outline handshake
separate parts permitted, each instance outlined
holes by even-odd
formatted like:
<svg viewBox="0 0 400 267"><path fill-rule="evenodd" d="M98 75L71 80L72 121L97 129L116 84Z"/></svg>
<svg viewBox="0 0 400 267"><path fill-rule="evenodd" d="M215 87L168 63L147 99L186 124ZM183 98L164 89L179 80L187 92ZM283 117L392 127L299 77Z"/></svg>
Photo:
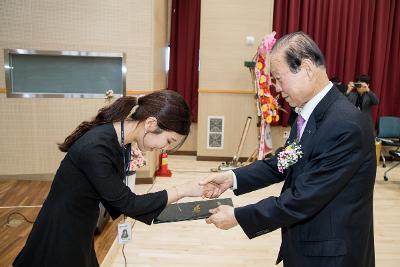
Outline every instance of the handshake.
<svg viewBox="0 0 400 267"><path fill-rule="evenodd" d="M200 197L212 199L217 198L225 191L233 186L233 177L232 172L222 172L220 173L214 173L202 179L196 179L192 181L185 183L175 187L176 191L176 200L173 197L170 202L174 202L180 199L184 197ZM218 207L210 210L211 216L205 220L209 224L214 224L218 228L226 230L231 228L237 225L238 223L234 215L234 208L226 205L222 205ZM174 190L167 190L170 197L170 191Z"/></svg>

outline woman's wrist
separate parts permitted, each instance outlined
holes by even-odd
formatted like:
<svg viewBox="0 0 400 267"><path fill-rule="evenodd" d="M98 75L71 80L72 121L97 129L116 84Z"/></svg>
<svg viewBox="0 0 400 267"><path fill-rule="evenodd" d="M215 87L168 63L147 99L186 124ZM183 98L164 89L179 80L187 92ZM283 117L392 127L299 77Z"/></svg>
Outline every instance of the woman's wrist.
<svg viewBox="0 0 400 267"><path fill-rule="evenodd" d="M182 198L182 194L181 190L176 187L177 186L172 186L166 190L167 192L168 198L168 202L166 203L170 204L176 202Z"/></svg>
<svg viewBox="0 0 400 267"><path fill-rule="evenodd" d="M181 199L183 196L179 193L183 190L179 190L177 186L173 186L173 190L174 189L176 194L177 200Z"/></svg>

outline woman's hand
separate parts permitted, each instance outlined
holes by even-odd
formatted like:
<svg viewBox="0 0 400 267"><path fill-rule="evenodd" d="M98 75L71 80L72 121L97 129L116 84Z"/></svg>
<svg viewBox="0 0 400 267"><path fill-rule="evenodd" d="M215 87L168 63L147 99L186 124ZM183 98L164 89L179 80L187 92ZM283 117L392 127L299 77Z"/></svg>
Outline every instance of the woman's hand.
<svg viewBox="0 0 400 267"><path fill-rule="evenodd" d="M213 192L217 190L217 185L213 184L200 185L200 179L193 179L193 180L177 186L175 186L167 190L168 194L168 203L172 203L175 202L180 199L186 197L203 197L208 192Z"/></svg>
<svg viewBox="0 0 400 267"><path fill-rule="evenodd" d="M202 196L203 192L203 187L198 185L198 181L199 180L195 179L194 180L187 182L178 186L177 187L178 190L180 194L180 198L185 197L197 197Z"/></svg>

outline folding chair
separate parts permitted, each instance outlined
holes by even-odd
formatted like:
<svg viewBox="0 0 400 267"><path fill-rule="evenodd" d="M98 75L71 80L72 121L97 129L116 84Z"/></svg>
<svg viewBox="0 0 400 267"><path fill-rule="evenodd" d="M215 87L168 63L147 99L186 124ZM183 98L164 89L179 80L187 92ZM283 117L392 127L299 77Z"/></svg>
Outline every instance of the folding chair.
<svg viewBox="0 0 400 267"><path fill-rule="evenodd" d="M383 162L383 167L386 167L386 161L384 153L385 151L385 147L395 148L395 150L390 150L389 153L394 159L400 159L400 117L387 116L383 116L379 118L378 129L378 134L377 138L382 142L382 146L381 155ZM388 180L387 173L394 168L398 166L400 162L394 165L384 173L384 180L386 181Z"/></svg>

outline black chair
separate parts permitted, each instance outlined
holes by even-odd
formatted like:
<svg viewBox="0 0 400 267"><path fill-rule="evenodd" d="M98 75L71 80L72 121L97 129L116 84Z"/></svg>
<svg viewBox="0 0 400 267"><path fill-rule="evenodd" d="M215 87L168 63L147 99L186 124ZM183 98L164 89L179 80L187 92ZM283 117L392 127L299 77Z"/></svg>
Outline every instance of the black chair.
<svg viewBox="0 0 400 267"><path fill-rule="evenodd" d="M378 130L378 134L377 138L381 141L382 148L381 151L381 155L383 162L383 167L386 167L386 161L384 153L387 147L394 148L396 149L388 151L389 155L394 159L400 159L400 117L384 116L379 118ZM388 172L400 164L400 162L394 165L384 173L384 180L386 181L388 180L387 175Z"/></svg>
<svg viewBox="0 0 400 267"><path fill-rule="evenodd" d="M384 173L384 180L387 181L388 181L387 173L391 170L398 166L400 163L400 151L398 151L390 150L389 153L394 159L399 160L398 162L393 165L387 170Z"/></svg>

